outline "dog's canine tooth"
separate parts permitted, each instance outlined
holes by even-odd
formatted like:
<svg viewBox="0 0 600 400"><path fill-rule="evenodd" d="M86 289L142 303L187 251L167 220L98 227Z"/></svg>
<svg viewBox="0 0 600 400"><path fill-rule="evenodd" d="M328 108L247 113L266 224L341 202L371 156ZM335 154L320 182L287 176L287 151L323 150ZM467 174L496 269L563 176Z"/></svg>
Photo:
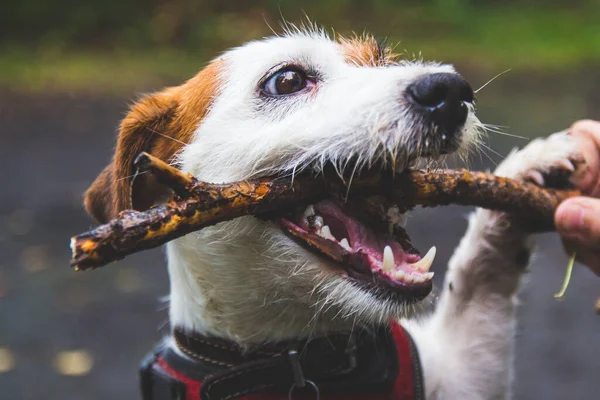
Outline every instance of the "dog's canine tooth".
<svg viewBox="0 0 600 400"><path fill-rule="evenodd" d="M385 246L383 253L383 260L382 267L384 271L388 272L392 272L395 268L395 261L394 256L392 250L390 246Z"/></svg>
<svg viewBox="0 0 600 400"><path fill-rule="evenodd" d="M429 272L423 275L423 277L427 280L431 280L433 278L434 274L434 272Z"/></svg>
<svg viewBox="0 0 600 400"><path fill-rule="evenodd" d="M321 228L320 235L321 236L327 239L334 240L336 240L334 236L332 234L328 225L326 225Z"/></svg>
<svg viewBox="0 0 600 400"><path fill-rule="evenodd" d="M340 246L349 251L352 250L352 249L347 238L343 238L343 239L339 241Z"/></svg>
<svg viewBox="0 0 600 400"><path fill-rule="evenodd" d="M412 267L424 272L429 270L431 266L432 265L436 255L436 248L437 247L433 246L422 259L417 262L410 264Z"/></svg>

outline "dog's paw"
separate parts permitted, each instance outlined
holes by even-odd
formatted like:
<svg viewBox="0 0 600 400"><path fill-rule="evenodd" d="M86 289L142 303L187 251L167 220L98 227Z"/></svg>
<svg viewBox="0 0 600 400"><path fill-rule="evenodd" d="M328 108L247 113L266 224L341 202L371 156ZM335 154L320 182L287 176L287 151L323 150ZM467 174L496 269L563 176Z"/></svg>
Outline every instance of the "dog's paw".
<svg viewBox="0 0 600 400"><path fill-rule="evenodd" d="M496 175L521 180L529 181L541 186L560 187L569 185L569 179L576 170L583 165L584 161L576 143L571 136L561 132L545 138L539 138L534 140L521 150L513 150L497 168L495 172Z"/></svg>

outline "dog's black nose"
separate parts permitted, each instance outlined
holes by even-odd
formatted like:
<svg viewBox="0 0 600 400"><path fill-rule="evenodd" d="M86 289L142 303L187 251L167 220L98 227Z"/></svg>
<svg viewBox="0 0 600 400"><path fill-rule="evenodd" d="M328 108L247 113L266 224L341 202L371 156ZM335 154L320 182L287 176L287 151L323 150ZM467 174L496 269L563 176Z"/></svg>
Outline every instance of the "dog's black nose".
<svg viewBox="0 0 600 400"><path fill-rule="evenodd" d="M453 135L466 121L468 110L465 103L472 103L474 98L473 90L467 81L459 75L454 73L437 73L423 76L408 86L406 90L407 96L410 102L416 107L420 109L430 116L432 120L441 130L446 135Z"/></svg>

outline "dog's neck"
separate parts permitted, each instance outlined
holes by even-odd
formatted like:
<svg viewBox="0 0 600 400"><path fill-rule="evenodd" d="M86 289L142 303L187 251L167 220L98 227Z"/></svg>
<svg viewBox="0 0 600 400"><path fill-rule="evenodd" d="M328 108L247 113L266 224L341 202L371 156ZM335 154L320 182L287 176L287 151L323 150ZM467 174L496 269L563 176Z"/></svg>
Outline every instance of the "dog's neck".
<svg viewBox="0 0 600 400"><path fill-rule="evenodd" d="M309 293L312 289L297 287L301 282L310 283L312 279L302 278L289 283L289 266L282 262L279 270L271 265L261 268L258 263L270 242L263 235L245 234L247 230L260 229L255 223L242 220L234 221L235 227L204 230L201 236L193 234L172 242L167 246L168 264L171 285L170 304L171 325L205 335L230 339L241 345L251 345L268 342L298 339L348 331L354 328L355 319L335 318L339 310L335 307L317 312L315 306L320 297L314 293L313 303L307 303L307 299L294 298L293 293ZM231 251L232 239L227 232L235 232L236 246L244 246L244 251ZM309 269L303 273L315 274Z"/></svg>

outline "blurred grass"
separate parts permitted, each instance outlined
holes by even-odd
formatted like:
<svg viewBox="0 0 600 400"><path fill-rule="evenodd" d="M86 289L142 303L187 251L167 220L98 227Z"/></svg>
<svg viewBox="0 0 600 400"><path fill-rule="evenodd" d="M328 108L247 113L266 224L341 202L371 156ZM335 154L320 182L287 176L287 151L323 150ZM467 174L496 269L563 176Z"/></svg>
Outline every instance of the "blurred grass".
<svg viewBox="0 0 600 400"><path fill-rule="evenodd" d="M98 15L103 24L94 24L94 14L74 13L75 17L87 16L79 25L47 28L47 34L22 41L13 35L13 40L0 40L0 86L22 91L57 90L61 91L128 92L178 82L192 75L219 52L236 45L271 34L270 25L278 28L278 20L302 21L305 14L326 27L334 27L336 32L369 31L399 45L395 48L409 58L420 57L452 63L490 76L509 68L515 71L561 71L600 64L600 25L598 21L600 1L544 2L544 7L535 2L499 1L478 2L462 0L417 2L411 1L376 0L371 2L348 0L291 2L287 1L235 2L204 1L193 7L185 0L166 2L150 1L142 14L126 24L122 15L118 20L112 20L109 7Z"/></svg>
<svg viewBox="0 0 600 400"><path fill-rule="evenodd" d="M58 54L36 53L16 48L0 56L0 86L13 90L23 92L55 91L104 93L105 94L118 94L135 90L142 90L182 80L192 75L206 63L207 59L200 54L190 54L182 50L167 50L163 49L152 51L147 50L110 52L87 52L81 51Z"/></svg>

